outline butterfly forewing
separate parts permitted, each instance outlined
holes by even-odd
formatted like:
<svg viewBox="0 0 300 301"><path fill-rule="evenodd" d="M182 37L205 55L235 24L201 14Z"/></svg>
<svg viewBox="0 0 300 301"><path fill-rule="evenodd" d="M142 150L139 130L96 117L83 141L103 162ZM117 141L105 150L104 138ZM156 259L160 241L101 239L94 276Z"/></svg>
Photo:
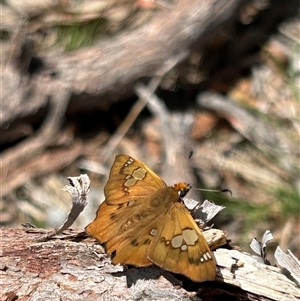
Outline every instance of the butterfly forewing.
<svg viewBox="0 0 300 301"><path fill-rule="evenodd" d="M183 274L194 281L198 281L198 282L215 279L216 268L214 258L201 231L192 218L189 212L182 203L178 202L172 206L164 223L160 224L150 245L147 255L149 260L164 269L177 273Z"/></svg>
<svg viewBox="0 0 300 301"><path fill-rule="evenodd" d="M160 188L166 187L164 181L149 168L141 162L126 155L118 155L116 157L109 176L109 179L104 189L104 191L106 198L106 202L111 205L123 203L143 197L150 194Z"/></svg>

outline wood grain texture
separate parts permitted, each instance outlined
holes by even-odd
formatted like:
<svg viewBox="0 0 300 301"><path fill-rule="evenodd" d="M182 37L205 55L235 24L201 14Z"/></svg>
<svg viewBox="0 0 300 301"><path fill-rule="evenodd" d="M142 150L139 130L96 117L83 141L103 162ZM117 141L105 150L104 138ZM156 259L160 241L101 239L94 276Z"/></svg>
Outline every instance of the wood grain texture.
<svg viewBox="0 0 300 301"><path fill-rule="evenodd" d="M234 250L218 249L214 253L218 265L217 278L216 282L208 282L192 286L181 280L176 280L169 274L154 266L147 268L129 268L123 272L123 267L111 265L110 260L103 252L103 248L92 239L82 234L82 230L70 230L55 239L40 243L35 240L48 231L33 228L29 234L23 229L4 229L0 233L1 248L0 283L0 300L7 300L12 296L18 297L18 300L55 300L59 299L68 300L103 300L110 297L116 300L135 300L142 298L173 300L189 300L198 293L202 300L217 300L208 298L226 296L241 300L300 300L300 291L296 284L284 276L278 268L267 266L258 262L257 257ZM219 230L213 229L213 232L220 234ZM183 288L189 286L189 291Z"/></svg>

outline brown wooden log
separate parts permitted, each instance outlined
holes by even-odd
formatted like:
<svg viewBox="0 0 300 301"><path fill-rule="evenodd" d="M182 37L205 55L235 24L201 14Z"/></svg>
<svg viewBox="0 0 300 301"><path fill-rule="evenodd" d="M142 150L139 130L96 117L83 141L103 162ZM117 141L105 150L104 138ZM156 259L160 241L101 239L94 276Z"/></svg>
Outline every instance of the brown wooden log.
<svg viewBox="0 0 300 301"><path fill-rule="evenodd" d="M258 258L236 250L218 249L214 252L218 265L218 269L216 281L196 284L180 277L176 277L154 266L147 268L129 268L124 270L122 266L113 266L108 258L103 252L103 248L92 239L87 237L81 230L69 230L53 239L43 242L36 241L50 231L39 229L26 230L22 229L1 229L0 236L1 245L0 286L0 300L108 300L136 300L140 299L161 300L189 300L199 296L203 300L242 300L277 300L283 301L300 299L300 291L296 284L284 276L279 269L260 263ZM213 229L214 233L220 231Z"/></svg>

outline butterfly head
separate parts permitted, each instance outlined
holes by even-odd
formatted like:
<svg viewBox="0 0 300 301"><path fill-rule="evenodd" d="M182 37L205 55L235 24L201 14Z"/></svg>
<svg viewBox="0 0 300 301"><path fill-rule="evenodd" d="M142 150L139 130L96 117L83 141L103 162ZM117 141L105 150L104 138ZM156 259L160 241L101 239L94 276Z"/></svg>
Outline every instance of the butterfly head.
<svg viewBox="0 0 300 301"><path fill-rule="evenodd" d="M180 182L176 184L175 183L174 187L180 197L184 197L188 192L191 188L190 184L185 183L181 182Z"/></svg>

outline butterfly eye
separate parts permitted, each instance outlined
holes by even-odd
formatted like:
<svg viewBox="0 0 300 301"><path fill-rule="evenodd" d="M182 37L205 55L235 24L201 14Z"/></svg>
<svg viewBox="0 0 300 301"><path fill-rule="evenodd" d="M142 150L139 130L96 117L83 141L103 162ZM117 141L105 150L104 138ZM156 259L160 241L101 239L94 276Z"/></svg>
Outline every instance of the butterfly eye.
<svg viewBox="0 0 300 301"><path fill-rule="evenodd" d="M187 194L188 190L180 190L178 193L181 198L185 196Z"/></svg>
<svg viewBox="0 0 300 301"><path fill-rule="evenodd" d="M191 186L189 185L184 186L186 187L181 188L178 192L178 193L181 198L186 196L186 195L189 191L191 188Z"/></svg>

